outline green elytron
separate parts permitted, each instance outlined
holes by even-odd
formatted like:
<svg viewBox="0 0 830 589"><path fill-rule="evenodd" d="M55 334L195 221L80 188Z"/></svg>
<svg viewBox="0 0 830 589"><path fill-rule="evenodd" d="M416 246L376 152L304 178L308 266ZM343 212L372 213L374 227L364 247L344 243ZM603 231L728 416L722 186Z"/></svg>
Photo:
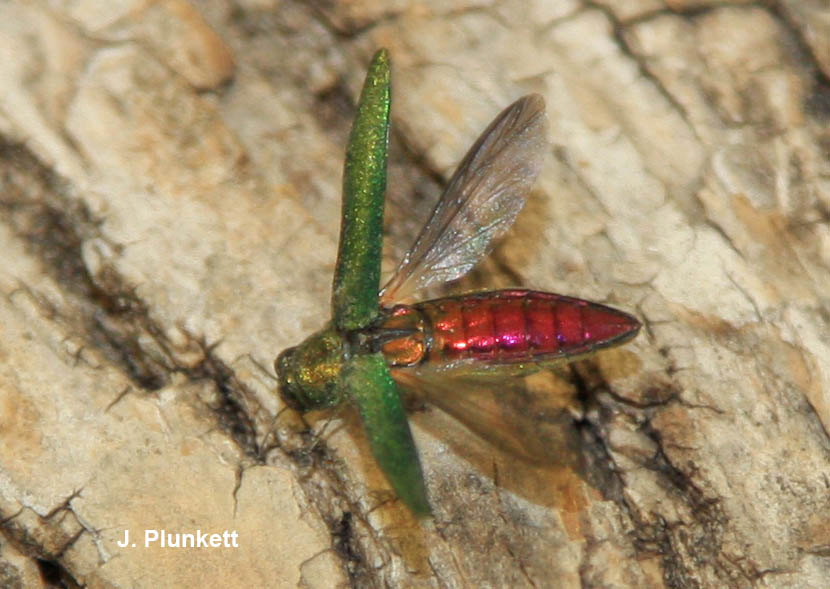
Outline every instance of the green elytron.
<svg viewBox="0 0 830 589"><path fill-rule="evenodd" d="M347 399L356 405L369 438L374 456L400 498L419 516L428 515L430 510L419 460L398 391L382 353L362 350L350 353L344 333L355 333L372 325L379 315L380 270L390 106L390 74L388 53L382 49L375 54L368 71L350 136L344 169L343 211L339 248L332 293L332 323L322 331L313 335L298 346L282 352L276 362L281 394L286 403L298 409L332 407Z"/></svg>
<svg viewBox="0 0 830 589"><path fill-rule="evenodd" d="M544 102L539 95L527 95L506 108L488 127L461 162L423 230L390 281L380 290L380 266L390 104L390 71L387 51L376 52L365 80L347 150L344 175L342 226L332 294L332 322L302 343L281 353L275 363L285 404L301 411L331 407L347 402L357 407L375 458L399 497L417 517L428 516L430 509L420 463L397 387L431 393L431 401L450 412L479 422L478 431L486 431L499 417L469 401L477 392L496 391L496 399L519 389L504 384L504 379L531 373L632 339L640 329L639 321L624 312L599 304L557 294L516 289L463 295L408 305L396 304L424 286L462 276L487 254L494 240L512 226L539 171L546 147ZM466 404L466 411L453 408Z"/></svg>

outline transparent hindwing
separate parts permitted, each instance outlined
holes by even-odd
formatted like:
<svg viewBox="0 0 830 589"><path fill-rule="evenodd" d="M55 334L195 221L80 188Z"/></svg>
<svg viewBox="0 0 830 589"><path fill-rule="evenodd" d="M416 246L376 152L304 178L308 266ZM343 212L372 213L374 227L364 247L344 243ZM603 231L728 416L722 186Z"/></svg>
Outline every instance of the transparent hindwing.
<svg viewBox="0 0 830 589"><path fill-rule="evenodd" d="M505 377L461 369L446 371L427 366L392 370L392 376L409 399L428 403L439 408L464 424L472 431L498 448L531 463L576 467L579 459L578 436L572 422L579 412L576 392L570 384L546 371L531 375L509 375Z"/></svg>
<svg viewBox="0 0 830 589"><path fill-rule="evenodd" d="M393 276L380 293L381 305L390 305L408 298L412 293L435 283L457 279L469 271L490 251L494 240L510 228L524 204L527 195L541 169L543 156L547 146L544 98L537 94L530 94L521 98L501 112L476 141L458 167L425 226Z"/></svg>

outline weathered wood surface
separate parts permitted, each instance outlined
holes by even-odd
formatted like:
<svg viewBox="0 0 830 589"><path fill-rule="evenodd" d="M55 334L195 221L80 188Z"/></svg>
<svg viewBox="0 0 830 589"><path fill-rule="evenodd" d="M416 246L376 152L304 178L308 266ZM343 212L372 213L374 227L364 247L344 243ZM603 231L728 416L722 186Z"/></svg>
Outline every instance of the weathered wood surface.
<svg viewBox="0 0 830 589"><path fill-rule="evenodd" d="M304 586L820 587L830 578L830 233L830 85L830 14L825 1L695 2L314 2L165 0L156 2L0 3L0 241L4 259L0 276L0 506L3 586L39 587L59 576L68 587ZM273 356L325 322L337 238L342 154L355 96L372 50L389 46L394 65L393 150L387 218L389 264L405 250L465 148L499 109L526 92L541 92L548 102L552 148L540 181L511 235L462 288L519 285L609 302L641 316L645 329L633 344L574 367L558 385L575 394L583 472L526 464L480 439L437 409L416 412L412 419L437 517L420 527L390 495L352 415L338 414L319 439L274 396ZM238 532L238 548L118 548L127 528L137 543L144 530ZM318 433L329 416L306 419Z"/></svg>

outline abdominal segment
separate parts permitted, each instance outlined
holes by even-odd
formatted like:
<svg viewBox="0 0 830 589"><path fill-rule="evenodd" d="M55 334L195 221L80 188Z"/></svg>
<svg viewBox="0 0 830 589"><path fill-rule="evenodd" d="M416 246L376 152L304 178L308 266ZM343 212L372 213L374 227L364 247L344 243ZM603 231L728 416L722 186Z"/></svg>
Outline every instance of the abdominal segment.
<svg viewBox="0 0 830 589"><path fill-rule="evenodd" d="M465 360L499 365L543 361L585 354L597 349L623 343L635 336L641 325L634 317L609 307L580 299L549 293L524 290L502 290L431 300L411 306L401 305L385 311L385 317L378 329L379 333L386 333L381 349L391 366L411 366L424 363L446 365Z"/></svg>

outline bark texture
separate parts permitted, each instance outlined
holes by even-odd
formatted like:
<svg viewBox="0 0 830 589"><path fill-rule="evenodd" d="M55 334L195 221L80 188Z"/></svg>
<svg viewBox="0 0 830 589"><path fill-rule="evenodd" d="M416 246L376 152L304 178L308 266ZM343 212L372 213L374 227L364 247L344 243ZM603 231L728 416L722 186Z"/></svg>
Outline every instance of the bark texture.
<svg viewBox="0 0 830 589"><path fill-rule="evenodd" d="M830 576L830 83L830 13L824 0L780 0L766 3L676 0L347 2L254 0L67 2L0 2L0 529L0 586L193 587L822 587ZM602 301L636 313L646 325L638 340L536 383L570 400L572 444L549 465L517 460L436 409L417 410L411 419L436 513L434 521L419 525L391 495L352 413L298 417L276 397L272 358L326 322L339 222L342 154L356 95L370 56L377 46L389 47L393 63L393 145L387 213L389 269L408 247L457 161L493 115L519 95L537 91L547 98L552 148L540 180L514 230L482 267L453 290L522 286ZM238 548L144 548L145 529L177 533L236 531ZM119 547L127 529L137 546Z"/></svg>

